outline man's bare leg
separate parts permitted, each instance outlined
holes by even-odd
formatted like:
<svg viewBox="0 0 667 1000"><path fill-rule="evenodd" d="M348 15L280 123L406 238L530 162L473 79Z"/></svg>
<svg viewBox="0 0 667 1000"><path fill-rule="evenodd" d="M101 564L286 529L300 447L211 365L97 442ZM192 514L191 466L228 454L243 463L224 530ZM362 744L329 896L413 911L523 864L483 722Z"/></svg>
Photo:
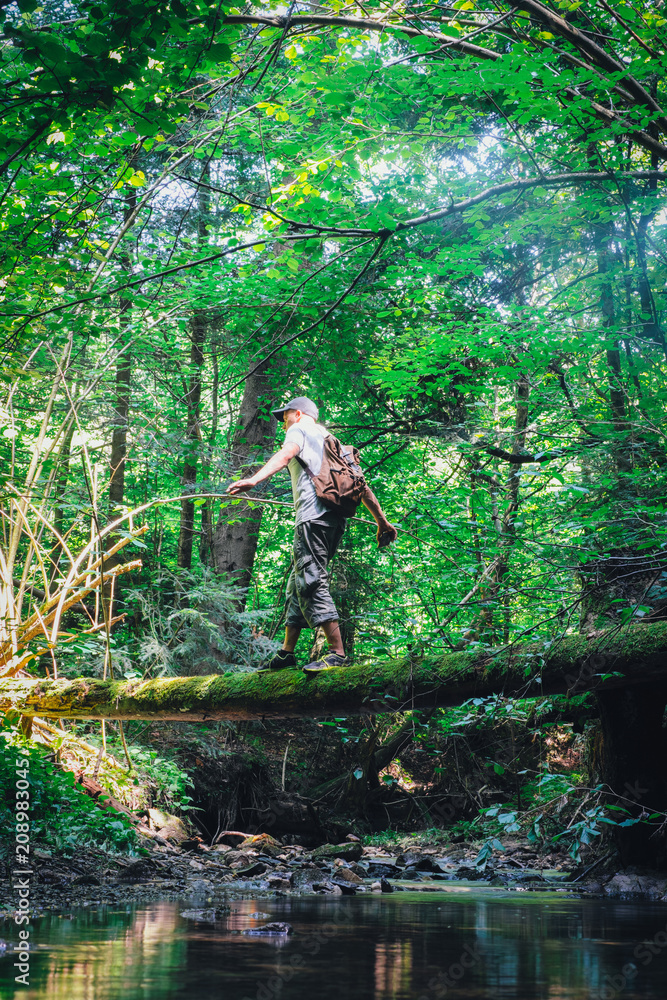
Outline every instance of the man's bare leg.
<svg viewBox="0 0 667 1000"><path fill-rule="evenodd" d="M295 626L287 625L285 631L285 636L282 649L293 653L301 633L301 628Z"/></svg>
<svg viewBox="0 0 667 1000"><path fill-rule="evenodd" d="M329 652L344 656L344 648L338 620L333 620L327 622L321 623L321 627L325 634L329 648Z"/></svg>
<svg viewBox="0 0 667 1000"><path fill-rule="evenodd" d="M334 620L320 624L325 634L330 651L342 656L344 653L343 643L338 620ZM285 638L282 647L284 651L294 652L301 632L301 628L294 626L286 626L285 633Z"/></svg>

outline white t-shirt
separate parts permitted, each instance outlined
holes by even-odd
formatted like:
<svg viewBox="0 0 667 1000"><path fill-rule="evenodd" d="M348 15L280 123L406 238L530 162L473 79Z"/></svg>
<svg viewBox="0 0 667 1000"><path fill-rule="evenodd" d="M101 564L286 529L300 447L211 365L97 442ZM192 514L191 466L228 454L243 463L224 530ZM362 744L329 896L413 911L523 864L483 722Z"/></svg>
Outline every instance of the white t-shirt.
<svg viewBox="0 0 667 1000"><path fill-rule="evenodd" d="M298 457L307 465L313 475L318 475L322 461L324 440L330 434L323 426L316 423L298 421L288 429L285 436L285 444L296 444L299 448L298 456L291 459L287 465L291 478L296 517L294 522L298 524L317 519L328 513L328 509L318 498L313 484L307 472L299 462Z"/></svg>

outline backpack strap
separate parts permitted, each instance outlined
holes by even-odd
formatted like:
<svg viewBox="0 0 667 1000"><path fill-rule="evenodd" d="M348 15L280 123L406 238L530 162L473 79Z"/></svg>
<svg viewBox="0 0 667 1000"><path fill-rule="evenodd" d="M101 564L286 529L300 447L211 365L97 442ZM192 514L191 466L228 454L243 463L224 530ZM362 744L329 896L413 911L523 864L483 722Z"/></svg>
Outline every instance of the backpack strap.
<svg viewBox="0 0 667 1000"><path fill-rule="evenodd" d="M307 473L312 480L315 476L310 468L306 462L298 455L294 456L298 462L301 466ZM328 432L323 439L323 448L325 440L332 435Z"/></svg>

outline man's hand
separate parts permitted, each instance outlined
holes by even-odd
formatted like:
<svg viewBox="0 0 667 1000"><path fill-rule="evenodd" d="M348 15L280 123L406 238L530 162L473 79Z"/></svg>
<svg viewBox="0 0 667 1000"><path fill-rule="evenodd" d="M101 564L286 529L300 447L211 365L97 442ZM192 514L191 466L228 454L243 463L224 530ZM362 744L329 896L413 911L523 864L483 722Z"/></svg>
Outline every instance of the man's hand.
<svg viewBox="0 0 667 1000"><path fill-rule="evenodd" d="M246 492L254 488L257 485L253 479L244 479L231 484L227 488L225 492L234 495L238 493Z"/></svg>
<svg viewBox="0 0 667 1000"><path fill-rule="evenodd" d="M382 548L392 543L396 540L398 532L395 526L386 521L378 522L377 535L378 548Z"/></svg>

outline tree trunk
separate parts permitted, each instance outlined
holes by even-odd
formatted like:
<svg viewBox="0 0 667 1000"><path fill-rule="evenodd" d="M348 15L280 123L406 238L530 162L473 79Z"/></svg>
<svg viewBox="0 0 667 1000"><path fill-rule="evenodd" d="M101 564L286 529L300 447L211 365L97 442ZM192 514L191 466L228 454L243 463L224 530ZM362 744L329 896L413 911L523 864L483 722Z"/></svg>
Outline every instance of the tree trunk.
<svg viewBox="0 0 667 1000"><path fill-rule="evenodd" d="M638 284L643 335L647 339L651 339L661 346L667 359L667 341L659 317L649 278L646 253L646 243L648 227L658 212L658 202L653 210L641 214L635 231L637 252L637 262L640 274ZM650 91L653 98L657 96L658 73L654 73L650 82ZM652 196L656 194L658 183L658 177L648 179L647 187ZM651 170L657 170L660 162L655 152L651 154ZM657 138L658 130L653 122L648 125L649 134Z"/></svg>
<svg viewBox="0 0 667 1000"><path fill-rule="evenodd" d="M511 609L509 588L505 586L505 578L509 573L510 560L516 541L516 530L515 523L520 505L520 489L521 479L518 468L510 467L507 485L507 501L503 518L502 530L501 553L495 575L498 583L498 593L502 594L503 606L503 642L509 642ZM528 403L530 392L530 384L526 375L522 373L519 377L516 387L516 400L515 429L512 454L520 454L525 448L529 412Z"/></svg>
<svg viewBox="0 0 667 1000"><path fill-rule="evenodd" d="M131 299L121 297L119 309L120 345L121 352L117 361L110 466L109 503L111 520L114 518L115 509L123 504L127 451L127 443L131 389L131 376L132 368L131 355L127 349L132 303ZM135 188L126 195L124 214L124 219L126 223L136 209L137 197ZM121 254L120 263L129 280L132 268L130 254L126 251ZM130 166L135 164L132 158Z"/></svg>
<svg viewBox="0 0 667 1000"><path fill-rule="evenodd" d="M665 559L659 554L642 553L638 555L630 549L618 549L607 552L604 558L590 562L579 571L583 592L581 610L580 630L588 634L597 633L610 628L618 628L623 622L629 611L642 609L641 616L648 622L667 619L667 601L660 583L665 567Z"/></svg>
<svg viewBox="0 0 667 1000"><path fill-rule="evenodd" d="M56 506L54 510L54 528L62 538L65 532L65 509L64 505L70 470L71 444L75 426L74 420L66 432L57 459L58 466L55 480ZM51 566L49 581L52 585L58 576L60 558L62 554L62 545L56 538L49 554L49 559Z"/></svg>
<svg viewBox="0 0 667 1000"><path fill-rule="evenodd" d="M286 718L379 713L459 704L466 699L496 693L526 697L567 692L628 690L647 683L667 685L667 622L637 626L616 634L603 651L599 639L589 641L580 636L566 636L546 653L542 643L514 647L510 650L450 653L425 661L378 661L326 672L314 679L297 670L157 679L149 681L104 681L88 678L56 681L25 679L0 681L0 711L15 709L23 715L68 718L108 718L188 720Z"/></svg>
<svg viewBox="0 0 667 1000"><path fill-rule="evenodd" d="M629 810L629 819L646 818L653 813L667 811L667 775L664 764L667 747L667 734L663 728L663 720L667 698L667 682L602 692L598 693L602 732L601 761L601 778L619 798L620 805ZM663 823L656 831L656 826L641 822L627 827L614 827L613 832L624 865L639 865L663 869L667 866L667 842Z"/></svg>
<svg viewBox="0 0 667 1000"><path fill-rule="evenodd" d="M113 427L111 447L109 496L110 518L114 519L116 509L123 504L124 494L131 385L132 362L128 352L124 351L118 359L116 369L114 409L113 414ZM129 313L131 306L130 300L121 300L121 327L124 331L129 324Z"/></svg>
<svg viewBox="0 0 667 1000"><path fill-rule="evenodd" d="M502 602L503 621L501 641L508 642L511 622L510 592L506 584L512 555L516 542L516 530L515 523L520 506L520 467L511 464L504 491L506 502L501 520L497 500L498 487L492 479L489 484L493 500L492 518L499 535L499 552L495 562L495 568L479 594L483 601L475 625L488 642L493 642L500 638L494 610ZM512 454L519 454L525 449L529 412L530 384L526 375L521 373L515 387L516 407ZM478 466L471 470L472 491L469 509L472 528L474 551L479 573L483 572L481 553L481 531L477 516L477 493L480 483L491 478L480 471Z"/></svg>
<svg viewBox="0 0 667 1000"><path fill-rule="evenodd" d="M358 808L364 809L365 801L370 789L379 787L378 773L389 765L414 739L414 720L410 718L384 742L378 745L375 729L367 741L359 750L357 766L345 773L310 790L309 796L318 800L337 794L336 811Z"/></svg>
<svg viewBox="0 0 667 1000"><path fill-rule="evenodd" d="M182 493L185 497L181 502L181 512L177 556L177 564L180 568L191 569L194 529L194 493L197 475L197 461L200 439L200 409L204 356L203 349L206 337L206 321L202 310L196 310L191 325L190 374L186 394L187 417L186 430L187 451L183 466L181 482Z"/></svg>
<svg viewBox="0 0 667 1000"><path fill-rule="evenodd" d="M219 419L219 378L218 345L211 345L210 356L212 372L211 397L211 416L207 443L202 459L202 480L206 482L210 479L212 462L216 443ZM199 547L199 557L202 564L207 565L211 562L214 529L212 500L208 498L200 507L201 519L201 531Z"/></svg>
<svg viewBox="0 0 667 1000"><path fill-rule="evenodd" d="M130 330L132 303L131 299L121 298L119 308L120 352L116 364L115 391L110 463L109 502L109 520L115 520L123 504L127 458L127 446L131 393L132 361L128 345ZM114 604L118 605L121 599L120 582L117 578L102 586L102 600L107 624L114 616ZM124 215L125 223L136 209L137 196L135 188L126 197ZM133 268L129 251L120 255L120 263L129 280ZM119 561L119 556L113 556L105 565L105 569L112 569Z"/></svg>
<svg viewBox="0 0 667 1000"><path fill-rule="evenodd" d="M614 430L614 439L613 448L616 467L618 472L627 472L632 470L632 455L628 445L628 427L626 407L626 398L618 339L607 342L606 355L608 372L607 379L609 390L609 398ZM596 238L597 269L601 279L600 306L603 329L613 337L616 325L616 312L612 280L612 272L614 260L611 245L614 233L613 223L601 223Z"/></svg>
<svg viewBox="0 0 667 1000"><path fill-rule="evenodd" d="M192 561L195 510L194 499L187 496L195 493L197 474L197 463L201 440L200 413L202 386L202 375L207 327L207 310L198 308L194 310L191 323L189 373L184 393L187 413L186 424L186 450L181 481L182 493L186 498L181 501L181 512L177 556L177 566L184 569L190 569ZM207 225L210 211L210 169L207 161L202 171L200 185L198 189L198 208L197 225L199 246L202 250L208 243Z"/></svg>
<svg viewBox="0 0 667 1000"><path fill-rule="evenodd" d="M274 445L277 423L270 411L273 404L271 392L272 382L272 371L268 365L264 365L246 379L241 407L232 445L232 470L235 476L248 477L266 461ZM262 513L261 508L250 509L247 502L242 501L232 508L234 523L227 523L230 508L225 508L218 521L213 538L212 561L216 571L231 575L240 586L247 588L250 581L257 545Z"/></svg>

